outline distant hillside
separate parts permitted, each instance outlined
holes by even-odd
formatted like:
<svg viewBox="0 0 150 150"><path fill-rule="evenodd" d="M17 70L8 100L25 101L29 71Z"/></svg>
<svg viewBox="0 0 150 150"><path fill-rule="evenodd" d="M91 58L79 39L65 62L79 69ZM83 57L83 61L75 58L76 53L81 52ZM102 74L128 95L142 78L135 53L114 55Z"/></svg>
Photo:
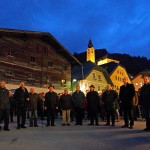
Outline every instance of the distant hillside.
<svg viewBox="0 0 150 150"><path fill-rule="evenodd" d="M124 54L114 53L112 54L108 53L106 49L98 49L100 50L95 50L96 60L99 60L107 57L110 58L117 60L119 60L122 65L126 68L129 74L134 76L135 75L144 70L150 69L150 60L145 57L143 57L137 56L139 57L132 56L128 54ZM75 53L74 55L79 61L84 62L86 61L86 52L82 52L84 53Z"/></svg>
<svg viewBox="0 0 150 150"><path fill-rule="evenodd" d="M120 65L121 64L127 69L128 73L134 76L135 75L144 70L150 69L150 60L145 57L143 57L137 56L139 57L128 55L130 54L121 54L115 53L113 54L109 54L110 58L112 58L120 61Z"/></svg>

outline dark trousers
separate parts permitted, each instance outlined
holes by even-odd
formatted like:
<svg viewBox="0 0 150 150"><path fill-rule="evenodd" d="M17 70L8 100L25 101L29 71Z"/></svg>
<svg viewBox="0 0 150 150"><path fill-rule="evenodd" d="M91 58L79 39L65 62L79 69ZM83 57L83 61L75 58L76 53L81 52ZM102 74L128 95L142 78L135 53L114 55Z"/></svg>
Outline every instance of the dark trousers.
<svg viewBox="0 0 150 150"><path fill-rule="evenodd" d="M0 119L1 121L3 117L4 121L4 129L8 129L9 123L9 114L10 110L8 109L1 109L0 112Z"/></svg>
<svg viewBox="0 0 150 150"><path fill-rule="evenodd" d="M134 119L136 122L139 115L138 110L138 106L134 106L133 109Z"/></svg>
<svg viewBox="0 0 150 150"><path fill-rule="evenodd" d="M21 106L19 107L18 105L17 110L17 125L18 127L23 126L25 125L26 117L26 107L25 106Z"/></svg>
<svg viewBox="0 0 150 150"><path fill-rule="evenodd" d="M95 121L95 123L98 124L98 115L96 111L90 111L89 116L90 114L90 118L91 124L94 124L94 119Z"/></svg>
<svg viewBox="0 0 150 150"><path fill-rule="evenodd" d="M146 124L146 128L150 130L150 107L148 108L144 108L145 114Z"/></svg>
<svg viewBox="0 0 150 150"><path fill-rule="evenodd" d="M48 109L47 112L47 125L50 125L50 121L52 126L53 124L54 126L55 116L55 110L53 109Z"/></svg>
<svg viewBox="0 0 150 150"><path fill-rule="evenodd" d="M75 109L76 117L76 124L78 125L82 125L83 115L83 109L81 108L77 108Z"/></svg>
<svg viewBox="0 0 150 150"><path fill-rule="evenodd" d="M130 126L128 125L133 126L134 124L134 120L133 109L132 108L130 109L125 108L124 111L124 121L126 126ZM130 123L129 121L130 119Z"/></svg>
<svg viewBox="0 0 150 150"><path fill-rule="evenodd" d="M71 110L70 115L71 121L74 121L75 115L75 114L74 110Z"/></svg>
<svg viewBox="0 0 150 150"><path fill-rule="evenodd" d="M15 112L15 106L10 106L10 120L13 121L13 117Z"/></svg>
<svg viewBox="0 0 150 150"><path fill-rule="evenodd" d="M110 109L112 110L107 110L106 115L107 120L106 124L110 125L110 119L111 117L112 125L115 125L115 112L116 114L115 109Z"/></svg>

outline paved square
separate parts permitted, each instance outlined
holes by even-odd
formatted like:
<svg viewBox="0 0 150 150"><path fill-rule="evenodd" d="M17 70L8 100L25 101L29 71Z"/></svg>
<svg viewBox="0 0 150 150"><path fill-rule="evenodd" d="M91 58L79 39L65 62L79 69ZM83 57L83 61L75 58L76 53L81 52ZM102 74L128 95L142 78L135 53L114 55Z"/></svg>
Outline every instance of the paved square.
<svg viewBox="0 0 150 150"><path fill-rule="evenodd" d="M2 130L0 133L0 150L6 150L10 149L15 150L116 150L114 149L121 150L150 150L150 132L142 132L145 127L145 121L136 121L135 124L134 129L122 129L120 125L123 125L123 121L117 122L115 127L108 126L104 126L105 122L99 122L101 126L88 126L89 121L84 121L82 126L75 126L74 123L71 123L71 126L61 126L61 119L56 119L56 127L45 127L46 121L43 122L44 124L43 128L40 120L39 123L39 127L29 127L26 129L22 129L18 130L14 127L16 127L16 123L9 124L11 131L7 132ZM28 120L27 123L28 126Z"/></svg>

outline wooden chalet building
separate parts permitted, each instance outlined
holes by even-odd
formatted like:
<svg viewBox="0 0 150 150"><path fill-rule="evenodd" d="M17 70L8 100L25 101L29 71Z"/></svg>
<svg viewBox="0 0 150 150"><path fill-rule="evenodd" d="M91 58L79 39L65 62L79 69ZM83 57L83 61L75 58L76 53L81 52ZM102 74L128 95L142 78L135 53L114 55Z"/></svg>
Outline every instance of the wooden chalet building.
<svg viewBox="0 0 150 150"><path fill-rule="evenodd" d="M20 81L25 81L26 85L30 86L39 87L43 87L47 88L51 84L55 85L55 89L62 90L65 88L71 89L71 66L81 64L76 58L57 41L50 33L40 32L36 32L19 30L5 29L0 29L0 80L4 80L7 84L11 84L18 85Z"/></svg>

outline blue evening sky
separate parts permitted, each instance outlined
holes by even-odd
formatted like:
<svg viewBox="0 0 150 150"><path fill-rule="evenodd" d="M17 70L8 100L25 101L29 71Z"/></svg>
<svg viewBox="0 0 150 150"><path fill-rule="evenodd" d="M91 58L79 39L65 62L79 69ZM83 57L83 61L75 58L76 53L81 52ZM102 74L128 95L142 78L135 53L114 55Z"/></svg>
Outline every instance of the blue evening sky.
<svg viewBox="0 0 150 150"><path fill-rule="evenodd" d="M88 42L91 37L95 49L105 48L111 53L126 53L134 56L145 56L150 58L150 0L0 0L0 28L6 28L26 30L46 32L50 32L62 45L72 53L77 52L84 52L87 48Z"/></svg>

